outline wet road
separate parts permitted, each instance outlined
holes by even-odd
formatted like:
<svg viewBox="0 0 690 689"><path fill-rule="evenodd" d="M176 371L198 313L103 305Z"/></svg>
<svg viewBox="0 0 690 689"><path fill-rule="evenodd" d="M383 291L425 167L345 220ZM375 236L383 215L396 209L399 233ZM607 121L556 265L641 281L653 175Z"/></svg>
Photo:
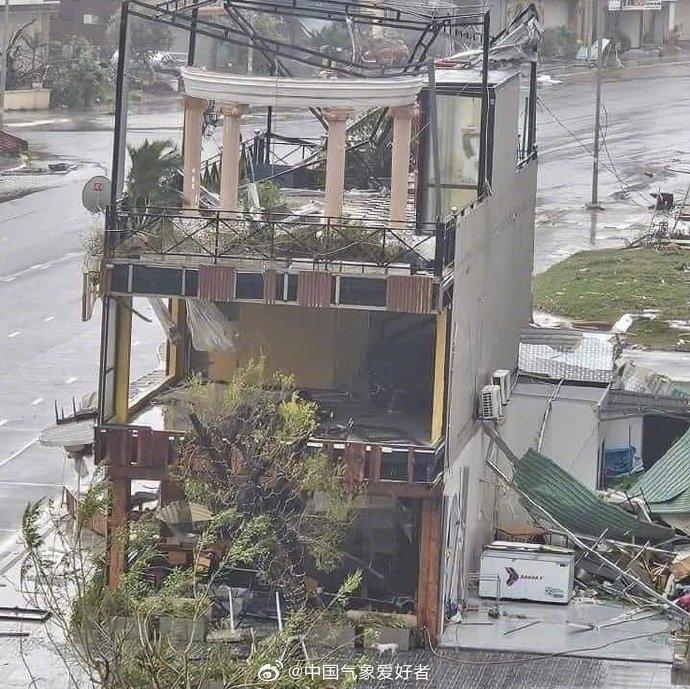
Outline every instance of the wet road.
<svg viewBox="0 0 690 689"><path fill-rule="evenodd" d="M61 451L40 447L35 441L42 430L52 422L54 400L68 408L72 400L96 389L100 318L98 308L90 322L80 322L80 278L83 237L102 224L81 207L81 190L86 179L109 170L112 118L106 115L72 117L59 113L11 117L9 130L28 139L36 158L74 161L80 167L66 175L32 178L0 178L0 196L25 188L34 193L0 204L0 488L0 555L13 548L11 540L26 501L47 495L59 495L61 484L74 481L74 472ZM579 249L618 244L649 222L648 192L657 188L680 192L690 177L665 168L690 169L690 72L687 66L653 68L604 83L603 100L607 113L605 139L617 176L603 169L599 196L607 210L592 214L583 208L590 195L591 157L586 149L592 138L594 84L591 80L541 86L538 116L540 163L535 265L539 270ZM170 99L131 115L129 142L161 138L181 139L181 116L177 105ZM158 326L135 318L133 376L140 375L156 366L156 345L162 339ZM295 121L286 125L285 132L305 134L306 124ZM205 140L205 154L211 155L217 148L215 139ZM621 199L621 185L635 187L627 199ZM150 314L146 302L136 308ZM246 134L255 127L250 121Z"/></svg>

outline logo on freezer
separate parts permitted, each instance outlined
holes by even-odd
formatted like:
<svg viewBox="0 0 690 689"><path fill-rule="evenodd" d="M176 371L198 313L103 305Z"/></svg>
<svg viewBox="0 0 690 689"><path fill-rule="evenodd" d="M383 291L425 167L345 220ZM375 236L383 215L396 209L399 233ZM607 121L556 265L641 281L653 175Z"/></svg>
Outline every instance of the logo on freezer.
<svg viewBox="0 0 690 689"><path fill-rule="evenodd" d="M536 581L543 580L543 576L539 575L530 575L520 574L512 567L509 566L505 568L508 575L506 582L507 586L510 587L516 583L519 579L528 580L534 580Z"/></svg>

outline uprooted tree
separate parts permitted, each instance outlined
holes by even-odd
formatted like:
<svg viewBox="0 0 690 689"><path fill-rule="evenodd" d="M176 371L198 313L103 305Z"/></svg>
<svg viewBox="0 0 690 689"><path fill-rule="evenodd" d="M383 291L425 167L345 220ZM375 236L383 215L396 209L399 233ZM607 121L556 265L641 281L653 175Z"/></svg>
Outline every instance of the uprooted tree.
<svg viewBox="0 0 690 689"><path fill-rule="evenodd" d="M315 424L315 406L298 398L290 377L280 374L266 377L261 361L241 370L226 388L194 379L173 399L189 414L194 430L183 445L174 474L196 514L207 513L196 529L190 561L180 566L171 566L161 546L166 535L159 511L145 512L114 538L127 541L129 563L116 590L107 586L105 550L92 542L87 527L107 507L109 496L105 482L95 483L82 501L73 528L68 528L57 513L31 503L24 514L23 532L28 551L23 570L23 589L33 591L34 602L54 614L50 633L70 673L96 687L112 689L214 689L218 687L259 686L258 677L262 666L301 662L302 639L314 624L343 610L343 603L359 587L360 573L350 574L329 605L313 598L313 578L340 563L342 542L347 534L351 499L341 473L328 466L326 459L306 446ZM219 609L219 591L228 592L225 583L236 568L253 570L262 583L283 593L285 626L282 632L272 631L263 638L239 634L243 643L206 643L199 629L227 627L227 612ZM285 673L271 685L285 689L329 686L319 678L292 679ZM54 532L47 538L40 519L48 511Z"/></svg>

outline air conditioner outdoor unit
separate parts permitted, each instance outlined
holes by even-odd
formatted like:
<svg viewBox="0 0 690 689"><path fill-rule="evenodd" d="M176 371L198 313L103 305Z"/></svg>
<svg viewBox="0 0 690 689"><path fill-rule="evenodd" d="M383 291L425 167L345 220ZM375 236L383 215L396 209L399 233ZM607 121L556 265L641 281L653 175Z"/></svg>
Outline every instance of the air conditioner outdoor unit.
<svg viewBox="0 0 690 689"><path fill-rule="evenodd" d="M496 369L492 375L492 385L498 385L500 389L501 401L503 405L507 404L510 398L510 371L503 369Z"/></svg>
<svg viewBox="0 0 690 689"><path fill-rule="evenodd" d="M502 405L500 387L497 385L487 385L482 388L480 403L480 415L482 419L499 419L502 415Z"/></svg>

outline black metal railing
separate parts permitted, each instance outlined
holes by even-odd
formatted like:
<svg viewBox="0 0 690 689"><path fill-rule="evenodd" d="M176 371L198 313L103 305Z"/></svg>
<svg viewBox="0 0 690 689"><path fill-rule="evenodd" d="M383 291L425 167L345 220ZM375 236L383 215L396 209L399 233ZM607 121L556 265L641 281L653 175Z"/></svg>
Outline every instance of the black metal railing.
<svg viewBox="0 0 690 689"><path fill-rule="evenodd" d="M366 219L258 212L235 212L216 210L151 207L144 209L128 208L123 204L109 220L108 247L113 256L136 257L148 253L184 256L200 256L216 262L220 259L288 260L307 259L323 265L336 262L355 262L387 267L393 264L409 265L413 271L431 271L440 276L454 258L455 217L451 216L442 223L395 223Z"/></svg>

